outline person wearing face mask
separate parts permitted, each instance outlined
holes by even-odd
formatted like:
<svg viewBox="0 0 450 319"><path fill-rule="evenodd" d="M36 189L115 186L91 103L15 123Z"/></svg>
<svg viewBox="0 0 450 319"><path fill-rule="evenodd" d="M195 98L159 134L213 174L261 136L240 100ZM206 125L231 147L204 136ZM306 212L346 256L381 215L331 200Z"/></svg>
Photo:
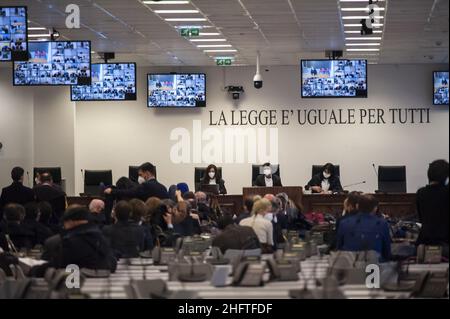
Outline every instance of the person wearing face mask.
<svg viewBox="0 0 450 319"><path fill-rule="evenodd" d="M429 184L417 191L417 209L419 220L422 225L421 231L418 239L417 244L434 245L440 245L444 247L444 255L448 256L449 238L449 217L450 213L449 204L449 187L447 182L449 175L449 163L444 160L437 160L430 164L428 171Z"/></svg>
<svg viewBox="0 0 450 319"><path fill-rule="evenodd" d="M309 182L306 187L306 189L311 189L312 193L321 194L331 194L343 192L343 189L341 184L340 179L335 173L335 167L332 163L327 163L322 169L321 173L314 176Z"/></svg>
<svg viewBox="0 0 450 319"><path fill-rule="evenodd" d="M116 198L118 197L122 198L137 199L144 201L152 197L155 197L161 199L168 199L168 192L166 187L158 182L155 177L156 175L156 169L154 165L150 163L143 163L139 168L138 172L139 176L138 180L139 186L135 188L131 189L124 189L126 190L108 188L103 192L107 195L111 195Z"/></svg>
<svg viewBox="0 0 450 319"><path fill-rule="evenodd" d="M217 167L212 164L207 167L205 176L201 182L202 185L218 185L219 187L219 194L223 195L227 195L227 190L225 186L225 181L219 176L219 172Z"/></svg>
<svg viewBox="0 0 450 319"><path fill-rule="evenodd" d="M269 163L265 163L263 166L263 175L258 176L254 184L254 186L259 187L282 187L282 183L280 177L276 175L273 174L272 169L272 165Z"/></svg>

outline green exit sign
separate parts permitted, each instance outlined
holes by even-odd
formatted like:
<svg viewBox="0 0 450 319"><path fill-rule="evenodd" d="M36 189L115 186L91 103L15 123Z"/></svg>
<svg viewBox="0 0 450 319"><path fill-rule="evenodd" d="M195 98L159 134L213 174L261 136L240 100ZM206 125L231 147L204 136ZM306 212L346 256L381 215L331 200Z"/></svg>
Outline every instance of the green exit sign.
<svg viewBox="0 0 450 319"><path fill-rule="evenodd" d="M233 59L227 58L225 59L221 58L220 59L216 59L216 62L217 66L231 66L233 61L231 60Z"/></svg>
<svg viewBox="0 0 450 319"><path fill-rule="evenodd" d="M181 36L186 37L198 37L200 34L200 29L198 28L181 28L180 31Z"/></svg>

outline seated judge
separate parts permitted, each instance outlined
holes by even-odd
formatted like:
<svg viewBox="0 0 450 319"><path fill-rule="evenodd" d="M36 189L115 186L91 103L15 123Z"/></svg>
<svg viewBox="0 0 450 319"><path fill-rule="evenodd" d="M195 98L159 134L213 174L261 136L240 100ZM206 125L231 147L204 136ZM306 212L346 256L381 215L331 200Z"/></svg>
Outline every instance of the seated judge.
<svg viewBox="0 0 450 319"><path fill-rule="evenodd" d="M270 163L265 163L263 166L263 175L259 175L256 180L253 186L262 187L282 187L282 183L280 177L276 175L274 175L272 171L272 167Z"/></svg>
<svg viewBox="0 0 450 319"><path fill-rule="evenodd" d="M340 179L336 174L335 166L330 163L326 163L323 167L320 173L315 175L309 182L306 187L306 189L311 189L312 193L321 194L331 194L343 192L343 189L341 184Z"/></svg>
<svg viewBox="0 0 450 319"><path fill-rule="evenodd" d="M218 185L219 187L219 194L223 195L227 195L227 190L225 186L225 182L222 178L218 173L218 168L214 165L212 164L207 167L205 175L201 182L202 185Z"/></svg>

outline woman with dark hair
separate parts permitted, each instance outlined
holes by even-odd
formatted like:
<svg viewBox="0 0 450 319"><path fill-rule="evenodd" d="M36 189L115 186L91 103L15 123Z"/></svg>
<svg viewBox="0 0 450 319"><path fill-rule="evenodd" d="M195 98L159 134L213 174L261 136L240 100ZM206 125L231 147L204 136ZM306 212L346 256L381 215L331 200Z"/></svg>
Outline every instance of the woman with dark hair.
<svg viewBox="0 0 450 319"><path fill-rule="evenodd" d="M339 176L337 176L335 166L330 163L326 163L322 168L321 172L313 177L309 182L306 187L312 190L312 193L325 194L330 194L343 192L343 189L340 180Z"/></svg>
<svg viewBox="0 0 450 319"><path fill-rule="evenodd" d="M207 167L205 175L202 180L201 183L203 185L218 185L219 187L219 193L226 196L227 192L225 185L225 181L222 178L222 176L220 176L218 168L214 165L212 164Z"/></svg>

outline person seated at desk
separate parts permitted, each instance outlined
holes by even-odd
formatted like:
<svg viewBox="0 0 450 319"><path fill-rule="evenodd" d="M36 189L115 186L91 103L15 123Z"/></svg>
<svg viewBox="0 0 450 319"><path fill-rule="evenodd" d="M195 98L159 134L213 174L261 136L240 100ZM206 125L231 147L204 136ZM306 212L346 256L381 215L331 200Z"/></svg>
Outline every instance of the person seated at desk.
<svg viewBox="0 0 450 319"><path fill-rule="evenodd" d="M227 190L225 186L225 181L218 174L218 170L216 166L212 164L207 167L205 176L204 177L201 182L201 185L218 185L219 189L219 194L223 195L227 195Z"/></svg>
<svg viewBox="0 0 450 319"><path fill-rule="evenodd" d="M380 262L387 262L391 257L391 239L389 227L387 221L375 215L378 209L378 200L372 195L361 195L358 200L358 205L359 213L354 214L341 221L337 233L337 250L342 251L350 251L354 252L369 251L376 251L380 257Z"/></svg>
<svg viewBox="0 0 450 319"><path fill-rule="evenodd" d="M259 187L282 187L282 185L281 178L278 176L273 174L271 164L266 162L263 166L263 175L259 175L256 180L254 184L254 186Z"/></svg>
<svg viewBox="0 0 450 319"><path fill-rule="evenodd" d="M3 189L1 193L0 200L0 221L2 216L2 209L8 204L14 203L17 204L24 205L35 200L35 196L32 189L28 188L23 185L24 177L24 169L20 167L15 167L11 172L11 176L13 183L9 186Z"/></svg>
<svg viewBox="0 0 450 319"><path fill-rule="evenodd" d="M272 253L274 244L273 235L273 226L271 221L267 219L266 215L270 214L272 209L272 203L267 199L263 198L258 200L254 202L252 213L252 217L247 218L241 221L239 225L242 226L247 226L253 228L260 242L263 253Z"/></svg>
<svg viewBox="0 0 450 319"><path fill-rule="evenodd" d="M307 184L306 189L311 189L312 193L321 194L331 194L343 192L343 189L341 184L340 179L335 172L335 167L332 163L328 163L323 166L321 173L315 175Z"/></svg>
<svg viewBox="0 0 450 319"><path fill-rule="evenodd" d="M34 233L23 227L23 221L25 217L25 209L23 206L16 204L8 204L4 209L4 220L0 227L0 247L5 251L15 252L13 250L15 249L19 251L23 249L33 249Z"/></svg>
<svg viewBox="0 0 450 319"><path fill-rule="evenodd" d="M422 244L429 245L443 245L448 256L449 234L449 188L448 184L449 172L449 163L444 160L438 160L430 164L428 172L429 185L420 189L417 193L417 210L422 227L417 243L418 245Z"/></svg>
<svg viewBox="0 0 450 319"><path fill-rule="evenodd" d="M250 227L236 225L231 215L225 215L220 218L218 222L218 227L221 233L216 237L215 237L212 243L212 247L218 247L224 255L228 249L241 250L249 250L256 249L260 248L259 240L254 230Z"/></svg>
<svg viewBox="0 0 450 319"><path fill-rule="evenodd" d="M95 224L89 223L90 213L88 209L81 206L74 205L68 208L63 215L64 232L49 238L45 243L43 254L41 258L49 262L48 266L56 268L64 268L68 265L75 264L82 268L108 270L115 272L117 265L117 261L114 256L111 248L100 230Z"/></svg>
<svg viewBox="0 0 450 319"><path fill-rule="evenodd" d="M146 202L150 197L155 197L161 199L168 199L168 192L166 187L159 183L156 179L156 168L153 164L149 163L145 163L140 166L138 171L139 177L139 186L135 188L126 190L122 190L109 188L103 192L107 195L111 195L116 198L119 197L132 199L136 198Z"/></svg>

